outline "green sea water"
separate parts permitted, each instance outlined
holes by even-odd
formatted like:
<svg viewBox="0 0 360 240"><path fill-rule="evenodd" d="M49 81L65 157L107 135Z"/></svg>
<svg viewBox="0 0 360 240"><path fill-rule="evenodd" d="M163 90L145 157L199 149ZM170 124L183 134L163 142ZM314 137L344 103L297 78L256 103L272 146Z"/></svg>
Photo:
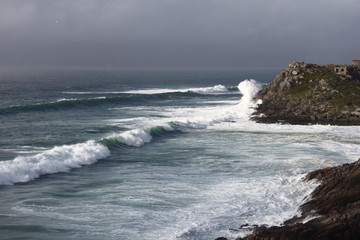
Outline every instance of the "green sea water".
<svg viewBox="0 0 360 240"><path fill-rule="evenodd" d="M297 209L308 193L315 187L317 183L303 183L301 179L307 171L356 160L360 155L360 127L313 126L269 125L259 124L249 121L249 116L256 105L251 97L274 78L280 69L125 69L47 68L0 68L0 239L117 239L121 240L160 239L167 240L214 239L220 236L225 236L231 239L248 234L247 230L233 231L243 224L278 224L297 213Z"/></svg>

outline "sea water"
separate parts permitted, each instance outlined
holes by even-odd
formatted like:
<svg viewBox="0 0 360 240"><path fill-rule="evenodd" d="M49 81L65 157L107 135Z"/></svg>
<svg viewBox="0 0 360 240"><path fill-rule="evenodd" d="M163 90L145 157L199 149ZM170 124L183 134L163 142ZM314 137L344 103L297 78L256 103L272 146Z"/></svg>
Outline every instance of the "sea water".
<svg viewBox="0 0 360 240"><path fill-rule="evenodd" d="M54 68L0 68L0 239L68 239L167 240L214 239L222 235L231 239L248 234L249 230L239 228L242 224L257 225L279 225L285 220L299 213L298 207L318 183L301 181L305 174L312 170L354 161L360 156L360 128L355 126L344 127L324 125L297 126L276 124L258 124L250 121L249 117L259 102L253 102L254 95L275 77L281 69L239 69L207 70L201 69L181 70Z"/></svg>

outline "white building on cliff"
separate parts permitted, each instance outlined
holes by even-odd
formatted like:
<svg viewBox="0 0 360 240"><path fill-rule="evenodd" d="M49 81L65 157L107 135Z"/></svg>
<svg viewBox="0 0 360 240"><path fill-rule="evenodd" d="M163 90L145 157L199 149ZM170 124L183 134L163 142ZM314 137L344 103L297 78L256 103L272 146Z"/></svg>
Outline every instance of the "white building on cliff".
<svg viewBox="0 0 360 240"><path fill-rule="evenodd" d="M352 61L352 65L355 66L360 67L360 59L353 59Z"/></svg>

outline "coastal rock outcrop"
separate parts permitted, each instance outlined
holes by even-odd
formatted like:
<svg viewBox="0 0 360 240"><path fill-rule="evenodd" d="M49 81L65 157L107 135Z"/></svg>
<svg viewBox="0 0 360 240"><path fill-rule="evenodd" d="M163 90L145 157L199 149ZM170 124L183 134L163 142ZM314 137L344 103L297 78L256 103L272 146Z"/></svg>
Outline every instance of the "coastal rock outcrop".
<svg viewBox="0 0 360 240"><path fill-rule="evenodd" d="M301 212L301 216L296 216L284 222L282 226L274 226L270 227L262 226L254 226L252 234L242 238L238 238L235 240L340 240L356 240L360 238L360 157L356 162L318 170L308 173L305 177L304 181L309 181L315 179L322 183L309 195L310 199L300 207ZM220 240L226 240L226 238L217 238Z"/></svg>
<svg viewBox="0 0 360 240"><path fill-rule="evenodd" d="M333 239L352 240L359 239L360 235L360 160L350 164L345 164L337 167L327 168L310 172L304 179L309 180L316 179L322 182L311 194L311 199L300 207L302 214L300 217L295 217L285 222L283 226L276 226L268 228L263 226L255 228L252 234L243 238L239 238L236 240L291 240L295 239L320 240L329 240Z"/></svg>
<svg viewBox="0 0 360 240"><path fill-rule="evenodd" d="M260 91L256 97L257 100L261 99L262 103L257 108L252 119L258 122L267 123L313 124L352 125L360 125L360 68L355 66L346 66L346 72L341 74L336 73L336 65L322 65L310 64L302 62L291 62L268 86Z"/></svg>
<svg viewBox="0 0 360 240"><path fill-rule="evenodd" d="M339 67L334 65L323 65L309 64L302 62L292 62L265 88L260 91L255 98L256 101L262 100L262 104L258 105L252 119L258 122L267 123L312 124L355 125L360 125L360 67L354 66ZM292 218L286 221L280 226L250 226L246 224L239 227L239 231L244 225L253 232L249 235L235 240L351 240L360 239L360 158L356 162L334 167L317 170L307 174L304 181L317 180L321 184L309 195L307 202L300 206L301 215ZM226 238L217 238L221 240L226 240Z"/></svg>

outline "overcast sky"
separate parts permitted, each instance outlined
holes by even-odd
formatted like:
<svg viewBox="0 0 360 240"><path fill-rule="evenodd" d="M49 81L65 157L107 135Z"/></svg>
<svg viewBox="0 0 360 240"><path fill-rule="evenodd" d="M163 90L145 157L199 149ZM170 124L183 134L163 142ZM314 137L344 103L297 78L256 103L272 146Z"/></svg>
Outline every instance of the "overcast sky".
<svg viewBox="0 0 360 240"><path fill-rule="evenodd" d="M81 66L149 67L281 67L293 60L302 60L315 63L351 63L351 59L360 57L360 0L0 0L0 65L58 65Z"/></svg>

